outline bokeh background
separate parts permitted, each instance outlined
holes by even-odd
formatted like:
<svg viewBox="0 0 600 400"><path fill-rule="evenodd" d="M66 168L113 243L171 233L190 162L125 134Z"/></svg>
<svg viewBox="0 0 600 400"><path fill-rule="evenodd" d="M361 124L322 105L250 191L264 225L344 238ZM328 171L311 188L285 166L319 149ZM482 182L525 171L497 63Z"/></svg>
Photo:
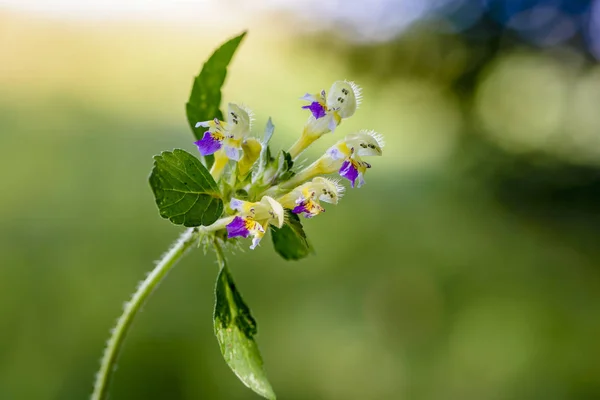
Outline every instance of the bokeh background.
<svg viewBox="0 0 600 400"><path fill-rule="evenodd" d="M285 262L274 254L268 237L259 249L231 257L232 273L259 324L259 343L271 381L280 399L478 399L600 399L600 1L417 0L325 1L83 1L0 0L0 15L0 399L86 399L106 338L127 297L181 230L159 217L147 180L154 154L177 147L195 151L183 108L194 77L214 47L244 29L251 30L231 64L223 99L246 102L256 113L255 133L260 134L269 115L276 125L275 147L287 148L299 134L307 115L297 97L325 88L338 79L354 80L364 87L364 104L334 135L321 139L305 156L315 158L342 135L361 128L374 128L388 139L383 158L373 159L365 188L350 191L341 203L305 225L317 254L300 262ZM213 287L217 269L213 255L195 251L176 267L139 314L119 360L110 399L256 399L224 364L212 332Z"/></svg>

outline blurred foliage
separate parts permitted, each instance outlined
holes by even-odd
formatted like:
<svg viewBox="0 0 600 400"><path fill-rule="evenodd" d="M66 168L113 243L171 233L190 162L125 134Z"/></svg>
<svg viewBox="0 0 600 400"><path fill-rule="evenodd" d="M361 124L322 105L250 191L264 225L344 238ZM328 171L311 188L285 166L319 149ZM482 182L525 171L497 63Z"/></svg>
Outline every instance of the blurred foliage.
<svg viewBox="0 0 600 400"><path fill-rule="evenodd" d="M319 41L304 37L275 45L265 36L248 37L226 86L224 100L239 98L255 109L279 116L277 141L282 147L291 144L305 120L294 98L348 76L364 86L365 102L353 122L339 128L342 134L372 121L387 138L386 156L369 171L366 190L350 190L339 205L304 225L317 253L299 262L283 262L267 245L229 260L236 280L260 325L259 340L270 381L284 399L591 399L600 397L600 280L599 159L594 157L595 136L577 136L582 132L600 132L594 103L597 66L576 46L538 49L507 37L499 28L477 47L467 33L448 35L420 27L392 42L369 47ZM30 33L18 38L16 25L5 24L0 49L10 62L0 66L0 167L4 183L0 203L0 302L2 309L0 352L0 399L74 399L88 396L103 344L124 300L178 231L159 216L146 181L153 155L167 148L182 147L194 152L182 105L192 77L208 51L212 37L174 31L156 40L139 26L98 33L80 25L65 29L59 22L33 22ZM215 343L210 324L216 268L213 256L194 252L172 272L139 315L121 356L111 399L256 399L232 376ZM514 136L510 143L496 124L506 122L559 136ZM518 51L551 69L523 70ZM497 71L520 72L500 85L485 86ZM490 113L481 87L491 88L491 98L501 100ZM557 83L565 86L552 93L538 93L537 88ZM323 151L335 138L327 138L314 151ZM582 139L577 146L567 147L565 140ZM259 128L267 116L258 114Z"/></svg>

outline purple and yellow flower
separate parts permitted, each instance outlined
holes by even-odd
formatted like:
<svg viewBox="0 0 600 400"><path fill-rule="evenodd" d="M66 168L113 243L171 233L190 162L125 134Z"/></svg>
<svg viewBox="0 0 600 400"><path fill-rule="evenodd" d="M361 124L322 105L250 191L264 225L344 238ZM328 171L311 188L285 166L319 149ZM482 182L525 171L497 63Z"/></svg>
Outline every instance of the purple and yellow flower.
<svg viewBox="0 0 600 400"><path fill-rule="evenodd" d="M210 121L198 122L195 127L205 127L210 128L204 134L201 140L194 142L203 156L214 154L215 160L210 172L213 177L218 180L222 173L225 166L229 160L240 161L242 150L242 146L246 137L250 132L252 119L252 113L246 106L229 103L228 107L227 122L220 121L216 119Z"/></svg>
<svg viewBox="0 0 600 400"><path fill-rule="evenodd" d="M194 143L198 148L202 156L210 155L221 149L224 140L226 136L226 132L221 122L216 117L213 121L198 122L195 127L207 127L210 129L205 132L201 140L194 142Z"/></svg>
<svg viewBox="0 0 600 400"><path fill-rule="evenodd" d="M307 218L311 218L326 210L318 203L317 196L317 192L308 186L304 188L299 187L288 196L288 199L284 198L280 199L281 204L292 211L292 213L299 214ZM300 193L293 193L298 192Z"/></svg>
<svg viewBox="0 0 600 400"><path fill-rule="evenodd" d="M251 217L245 217L235 216L231 223L229 223L226 227L228 235L228 238L241 237L246 238L251 235L253 236L253 240L252 244L249 248L253 249L257 246L264 235L265 231L263 227Z"/></svg>
<svg viewBox="0 0 600 400"><path fill-rule="evenodd" d="M333 132L343 119L351 117L355 112L361 100L361 88L353 82L343 81L337 81L333 83L328 95L323 89L320 93L314 94L307 93L301 99L310 102L301 108L310 110L311 114L305 126L301 137L289 151L289 152L294 159L312 143L326 133Z"/></svg>
<svg viewBox="0 0 600 400"><path fill-rule="evenodd" d="M241 148L243 139L249 134L251 128L252 112L245 107L230 102L228 106L227 122L220 121L216 119L209 121L198 122L195 127L208 127L201 140L195 142L202 156L213 154L220 150L230 159L235 161L239 161Z"/></svg>
<svg viewBox="0 0 600 400"><path fill-rule="evenodd" d="M321 212L325 212L325 209L319 204L313 200L313 197L309 197L307 198L301 199L297 201L296 206L292 210L293 213L302 215L306 218L311 218L321 213Z"/></svg>
<svg viewBox="0 0 600 400"><path fill-rule="evenodd" d="M316 177L311 181L297 187L279 199L278 200L284 207L290 209L293 213L300 214L307 218L311 218L326 210L319 204L319 200L336 205L338 201L342 196L345 188L336 181L321 177Z"/></svg>
<svg viewBox="0 0 600 400"><path fill-rule="evenodd" d="M354 188L357 180L359 181L357 187L359 188L365 183L364 179L364 175L367 169L372 167L370 164L364 161L360 160L359 156L352 154L351 156L346 158L343 162L341 167L339 171L339 175L349 180L352 188Z"/></svg>
<svg viewBox="0 0 600 400"><path fill-rule="evenodd" d="M356 133L347 135L346 138L330 148L326 153L332 161L336 164L339 160L343 160L338 172L340 176L349 180L353 189L356 185L359 189L365 183L364 178L367 169L371 168L370 164L362 160L360 156L381 156L384 145L384 141L383 136L373 131L362 130Z"/></svg>
<svg viewBox="0 0 600 400"><path fill-rule="evenodd" d="M305 94L301 99L311 103L301 108L311 110L312 118L308 123L313 133L327 133L321 130L333 131L343 118L348 118L354 114L361 100L361 88L353 82L345 81L335 81L330 89L328 96L324 90L316 94ZM327 124L324 126L316 122L321 119L327 119ZM315 129L318 127L322 129ZM332 125L331 121L334 121Z"/></svg>
<svg viewBox="0 0 600 400"><path fill-rule="evenodd" d="M319 94L313 95L306 93L301 99L311 102L310 105L303 106L302 109L309 109L315 119L319 119L325 117L328 108L326 104L326 93L323 89Z"/></svg>
<svg viewBox="0 0 600 400"><path fill-rule="evenodd" d="M251 235L254 237L250 248L254 250L264 236L266 227L270 224L281 228L284 222L284 210L282 205L269 196L263 196L260 202L249 202L233 198L230 200L230 207L238 213L230 223L226 227L228 234L228 238L239 237L246 238Z"/></svg>
<svg viewBox="0 0 600 400"><path fill-rule="evenodd" d="M371 165L360 158L363 156L381 156L384 143L383 136L373 131L363 130L347 135L344 139L339 141L325 152L325 154L305 169L296 174L293 178L280 186L284 189L292 188L316 176L338 172L340 176L350 181L352 187L361 187L364 183L364 175Z"/></svg>
<svg viewBox="0 0 600 400"><path fill-rule="evenodd" d="M367 169L371 168L371 165L361 159L354 147L350 147L348 141L344 140L333 146L326 152L323 164L329 167L328 171L339 166L338 172L340 176L349 180L352 188L354 188L357 180L358 180L358 188L365 184L364 175Z"/></svg>

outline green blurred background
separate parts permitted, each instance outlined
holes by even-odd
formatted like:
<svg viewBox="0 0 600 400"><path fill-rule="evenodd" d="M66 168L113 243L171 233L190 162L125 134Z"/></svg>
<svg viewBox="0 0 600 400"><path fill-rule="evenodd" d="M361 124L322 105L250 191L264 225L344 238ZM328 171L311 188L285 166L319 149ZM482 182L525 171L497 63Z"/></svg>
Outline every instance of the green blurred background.
<svg viewBox="0 0 600 400"><path fill-rule="evenodd" d="M83 399L88 397L107 335L133 289L182 230L159 217L147 180L154 154L177 147L196 152L183 110L194 76L214 47L243 29L251 29L230 67L223 99L247 103L256 113L255 134L260 134L269 115L276 125L275 147L288 147L300 133L306 116L297 97L329 87L335 79L353 79L364 88L364 101L357 114L305 153L310 161L343 135L361 128L375 129L387 137L384 157L373 159L365 188L349 191L341 203L305 225L317 254L299 262L285 262L274 253L268 236L259 249L232 256L230 262L237 283L259 324L258 338L268 375L280 399L599 399L600 390L600 70L594 57L600 6L595 2L519 2L532 7L578 3L583 12L560 8L560 25L534 36L535 20L511 24L477 2L461 1L461 7L404 20L410 0L357 3L260 1L254 7L242 2L135 2L125 11L114 0L89 8L77 2L9 1L0 10L0 290L0 399ZM212 333L213 286L217 268L213 255L195 251L174 269L138 315L121 355L111 390L111 399L258 399L236 379L223 361Z"/></svg>

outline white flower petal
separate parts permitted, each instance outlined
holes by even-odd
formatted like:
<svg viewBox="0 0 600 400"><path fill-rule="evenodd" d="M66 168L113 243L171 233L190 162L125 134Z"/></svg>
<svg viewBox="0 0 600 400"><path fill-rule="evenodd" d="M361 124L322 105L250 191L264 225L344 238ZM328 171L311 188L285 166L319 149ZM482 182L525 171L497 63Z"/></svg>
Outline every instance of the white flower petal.
<svg viewBox="0 0 600 400"><path fill-rule="evenodd" d="M334 110L338 110L339 115L343 118L348 118L354 114L361 99L361 88L353 82L343 81L335 81L331 88L327 100L327 106Z"/></svg>
<svg viewBox="0 0 600 400"><path fill-rule="evenodd" d="M269 196L265 196L261 199L261 203L266 203L273 212L274 217L274 221L273 225L278 226L276 227L281 228L284 222L284 210L282 205L278 202Z"/></svg>

